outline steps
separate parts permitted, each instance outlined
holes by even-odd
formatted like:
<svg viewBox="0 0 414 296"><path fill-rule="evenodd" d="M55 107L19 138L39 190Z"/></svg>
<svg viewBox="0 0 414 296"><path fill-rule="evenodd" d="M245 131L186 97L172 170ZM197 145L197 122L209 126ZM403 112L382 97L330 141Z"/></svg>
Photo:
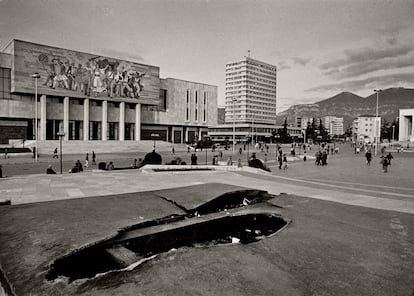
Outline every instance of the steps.
<svg viewBox="0 0 414 296"><path fill-rule="evenodd" d="M74 140L70 141L62 141L62 151L66 154L83 154L83 153L95 151L95 153L117 153L140 152L149 152L153 150L154 144L153 140L131 141L81 141ZM53 150L57 147L59 150L60 144L59 140L49 140L47 141L38 141L37 145L38 153L41 154L53 154ZM156 151L171 151L172 146L173 147L185 149L185 145L181 144L174 144L163 141L156 141ZM25 141L25 147L35 148L35 141Z"/></svg>

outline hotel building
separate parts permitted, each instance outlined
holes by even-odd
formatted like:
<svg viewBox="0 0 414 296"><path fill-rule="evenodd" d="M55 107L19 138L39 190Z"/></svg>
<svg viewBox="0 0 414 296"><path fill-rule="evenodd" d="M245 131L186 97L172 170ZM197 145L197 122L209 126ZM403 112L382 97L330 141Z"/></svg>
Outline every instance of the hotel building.
<svg viewBox="0 0 414 296"><path fill-rule="evenodd" d="M266 137L270 137L272 130L276 129L276 109L277 87L277 67L273 65L245 56L242 60L227 63L225 71L225 125L216 127L208 133L214 139L222 139L226 137L232 140L232 134L230 131L232 123L237 131L235 138L237 142L246 140L246 137L253 135L261 138Z"/></svg>

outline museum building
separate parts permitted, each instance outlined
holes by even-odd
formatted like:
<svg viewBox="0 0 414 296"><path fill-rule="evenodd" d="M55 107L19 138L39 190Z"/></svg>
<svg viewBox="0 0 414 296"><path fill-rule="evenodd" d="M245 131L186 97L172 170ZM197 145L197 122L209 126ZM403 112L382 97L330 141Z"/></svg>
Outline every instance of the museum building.
<svg viewBox="0 0 414 296"><path fill-rule="evenodd" d="M63 140L71 142L93 142L115 141L121 145L126 142L155 139L175 143L193 142L207 135L208 127L217 125L217 86L170 78L163 79L159 77L160 67L122 60L17 40L13 40L0 54L0 144L8 144L14 141L35 140L37 127L37 142L58 140L58 132L64 132Z"/></svg>

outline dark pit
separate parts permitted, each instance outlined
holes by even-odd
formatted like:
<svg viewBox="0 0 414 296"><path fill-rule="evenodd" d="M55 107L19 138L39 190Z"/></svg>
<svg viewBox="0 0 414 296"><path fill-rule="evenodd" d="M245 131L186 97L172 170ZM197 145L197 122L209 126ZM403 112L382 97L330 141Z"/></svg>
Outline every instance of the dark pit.
<svg viewBox="0 0 414 296"><path fill-rule="evenodd" d="M53 280L60 276L66 277L71 281L86 278L93 278L99 273L122 269L135 262L170 250L174 248L187 247L208 246L231 243L236 243L246 244L258 241L275 233L287 224L278 214L258 214L230 215L209 219L193 218L166 224L158 225L142 229L136 229L124 232L110 240L79 250L67 256L56 259L51 266L46 278L49 280Z"/></svg>

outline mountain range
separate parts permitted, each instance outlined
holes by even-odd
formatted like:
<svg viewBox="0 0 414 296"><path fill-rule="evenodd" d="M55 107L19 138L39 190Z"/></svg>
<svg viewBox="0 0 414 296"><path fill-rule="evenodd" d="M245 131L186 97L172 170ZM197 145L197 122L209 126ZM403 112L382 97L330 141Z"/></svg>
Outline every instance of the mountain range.
<svg viewBox="0 0 414 296"><path fill-rule="evenodd" d="M292 106L288 109L277 114L277 125L282 125L286 117L288 124L295 125L297 117L306 118L320 118L326 116L344 117L344 130L351 126L353 119L362 115L370 115L375 116L376 112L376 100L377 94L375 93L365 98L350 92L343 92L329 98L312 104L300 104ZM399 115L399 109L414 108L414 89L404 88L390 88L381 91L379 94L378 105L378 115L388 122L394 121Z"/></svg>

